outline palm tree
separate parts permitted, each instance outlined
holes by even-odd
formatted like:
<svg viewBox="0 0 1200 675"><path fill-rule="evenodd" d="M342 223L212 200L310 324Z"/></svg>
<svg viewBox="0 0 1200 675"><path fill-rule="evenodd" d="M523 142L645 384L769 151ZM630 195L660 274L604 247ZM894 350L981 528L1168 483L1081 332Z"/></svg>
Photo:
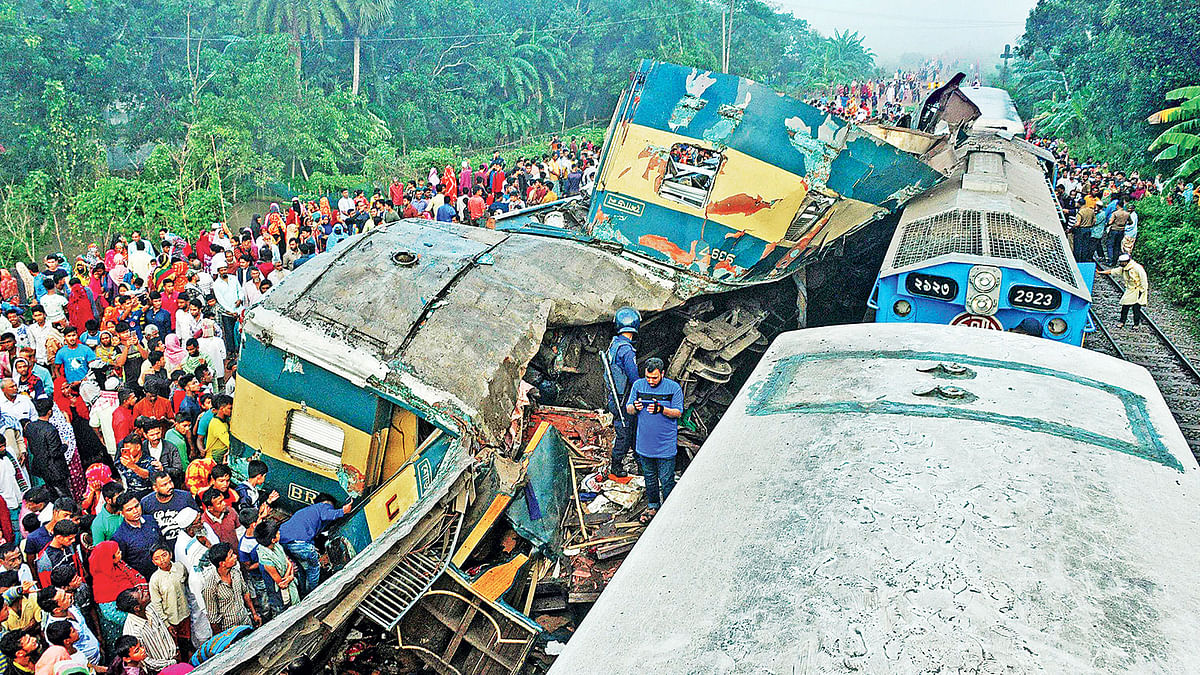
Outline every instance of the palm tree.
<svg viewBox="0 0 1200 675"><path fill-rule="evenodd" d="M1073 133L1090 134L1091 127L1085 114L1083 99L1075 94L1064 71L1058 64L1062 57L1056 49L1051 51L1039 50L1033 53L1030 59L1021 61L1015 65L1016 85L1014 92L1019 100L1029 101L1034 113L1032 119L1038 126L1041 133L1052 136Z"/></svg>
<svg viewBox="0 0 1200 675"><path fill-rule="evenodd" d="M292 38L291 45L298 81L303 66L301 43L304 38L322 39L327 32L341 33L345 28L348 19L340 0L246 0L244 8L244 19L254 28L263 33L278 32L288 33Z"/></svg>
<svg viewBox="0 0 1200 675"><path fill-rule="evenodd" d="M875 54L863 44L864 37L849 30L839 32L835 30L833 37L824 39L817 54L820 77L822 81L818 85L827 87L867 76L874 67Z"/></svg>
<svg viewBox="0 0 1200 675"><path fill-rule="evenodd" d="M358 96L360 81L361 43L362 37L383 26L392 18L394 3L390 0L333 0L342 8L347 19L347 25L353 36L353 59L352 94Z"/></svg>
<svg viewBox="0 0 1200 675"><path fill-rule="evenodd" d="M1157 137L1147 149L1152 151L1161 149L1154 161L1182 160L1171 180L1184 183L1200 173L1200 100L1200 86L1186 86L1166 92L1165 100L1170 101L1183 101L1177 105L1155 112L1146 120L1151 124L1171 124L1173 125Z"/></svg>

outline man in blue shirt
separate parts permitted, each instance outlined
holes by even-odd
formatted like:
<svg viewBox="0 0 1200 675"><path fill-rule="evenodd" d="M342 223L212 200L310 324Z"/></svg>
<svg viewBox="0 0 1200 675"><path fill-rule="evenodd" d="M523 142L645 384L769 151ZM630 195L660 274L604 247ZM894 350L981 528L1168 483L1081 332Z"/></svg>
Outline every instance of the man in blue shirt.
<svg viewBox="0 0 1200 675"><path fill-rule="evenodd" d="M312 592L320 580L319 552L313 542L317 534L329 524L349 514L352 509L352 502L348 502L340 508L336 506L336 500L330 495L321 493L312 505L300 509L279 527L280 542L288 553L303 567L305 574L305 584L302 591L305 595Z"/></svg>
<svg viewBox="0 0 1200 675"><path fill-rule="evenodd" d="M663 376L664 362L658 358L651 358L646 361L645 377L634 382L626 403L626 413L636 415L637 421L635 449L642 467L648 507L640 520L647 524L674 487L675 458L677 451L678 421L683 412L683 394L680 384Z"/></svg>
<svg viewBox="0 0 1200 675"><path fill-rule="evenodd" d="M124 561L146 578L150 578L156 568L152 561L152 553L161 538L161 533L154 519L144 517L139 496L136 492L126 491L118 499L123 520L111 539L118 544Z"/></svg>
<svg viewBox="0 0 1200 675"><path fill-rule="evenodd" d="M160 336L166 336L172 332L172 318L170 313L163 309L161 294L157 291L153 291L149 293L150 307L144 310L142 318L142 326L152 324L158 327Z"/></svg>
<svg viewBox="0 0 1200 675"><path fill-rule="evenodd" d="M97 358L95 352L87 346L80 343L77 328L69 326L63 330L65 345L59 349L55 356L55 365L69 383L81 382L88 373L88 364Z"/></svg>
<svg viewBox="0 0 1200 675"><path fill-rule="evenodd" d="M198 509L195 500L189 492L174 488L174 481L166 471L157 471L152 475L154 491L140 499L143 515L153 517L163 538L173 551L178 535L177 515L185 508ZM164 452L173 452L174 448L164 449Z"/></svg>
<svg viewBox="0 0 1200 675"><path fill-rule="evenodd" d="M447 202L438 207L435 214L437 222L452 222L457 215L457 211L453 205Z"/></svg>

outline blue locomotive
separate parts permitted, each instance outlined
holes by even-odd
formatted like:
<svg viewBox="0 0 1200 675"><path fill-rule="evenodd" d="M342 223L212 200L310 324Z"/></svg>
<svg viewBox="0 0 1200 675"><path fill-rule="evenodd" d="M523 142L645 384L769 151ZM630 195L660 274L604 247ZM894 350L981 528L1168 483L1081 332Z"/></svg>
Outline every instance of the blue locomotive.
<svg viewBox="0 0 1200 675"><path fill-rule="evenodd" d="M956 148L960 161L949 179L907 203L884 259L868 306L875 310L875 322L937 323L1021 332L1080 346L1090 328L1088 315L1094 264L1077 265L1072 257L1059 210L1047 180L1054 167L1053 156L1015 136L1010 129L978 123L985 118L975 115L975 125L964 124L966 138ZM989 90L986 96L1007 99L1006 91ZM979 89L966 91L971 99L982 96Z"/></svg>

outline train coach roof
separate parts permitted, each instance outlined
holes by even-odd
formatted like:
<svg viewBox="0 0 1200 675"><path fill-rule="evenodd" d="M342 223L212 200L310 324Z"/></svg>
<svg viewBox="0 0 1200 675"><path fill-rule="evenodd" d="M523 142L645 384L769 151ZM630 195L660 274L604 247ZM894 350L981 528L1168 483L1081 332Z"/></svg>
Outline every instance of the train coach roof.
<svg viewBox="0 0 1200 675"><path fill-rule="evenodd" d="M868 324L795 331L776 340L555 664L551 675L724 672L784 673L1049 672L1200 672L1193 636L1200 627L1200 509L1200 472L1152 379L1142 368L1089 351L1020 335L938 325ZM928 366L953 361L971 370L953 377L953 367L923 373Z"/></svg>
<svg viewBox="0 0 1200 675"><path fill-rule="evenodd" d="M486 434L500 434L508 425L519 379L538 348L548 325L581 325L607 320L625 303L653 311L680 303L675 284L646 265L637 265L600 249L570 241L413 219L390 223L348 240L299 267L247 314L248 334L315 363L362 386L414 395L430 403L444 403L475 418Z"/></svg>
<svg viewBox="0 0 1200 675"><path fill-rule="evenodd" d="M1072 258L1053 198L1037 157L1023 148L1024 143L985 133L968 140L960 150L963 159L951 178L910 201L905 207L897 231L880 270L882 277L942 262L990 263L1023 267L1030 274L1065 291L1090 300L1089 290Z"/></svg>

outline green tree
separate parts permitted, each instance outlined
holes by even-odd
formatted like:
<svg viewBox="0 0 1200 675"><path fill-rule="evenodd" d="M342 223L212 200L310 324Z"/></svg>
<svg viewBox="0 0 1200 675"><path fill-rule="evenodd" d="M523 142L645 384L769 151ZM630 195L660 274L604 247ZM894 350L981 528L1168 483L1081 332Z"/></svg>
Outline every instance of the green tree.
<svg viewBox="0 0 1200 675"><path fill-rule="evenodd" d="M359 94L361 54L361 42L363 37L375 31L391 19L394 5L393 0L340 0L347 20L347 26L353 36L353 54L352 93L355 97Z"/></svg>
<svg viewBox="0 0 1200 675"><path fill-rule="evenodd" d="M340 34L344 31L348 20L344 4L336 0L246 0L243 11L246 22L251 27L264 33L285 32L292 37L290 46L297 78L301 78L303 65L302 44L305 39L321 40L328 33Z"/></svg>
<svg viewBox="0 0 1200 675"><path fill-rule="evenodd" d="M1188 182L1200 173L1200 108L1200 86L1188 86L1169 91L1164 98L1168 101L1181 101L1180 103L1154 113L1147 120L1151 125L1172 124L1170 128L1160 134L1149 146L1148 151L1159 151L1154 161L1178 161L1179 164L1171 180L1175 182Z"/></svg>

